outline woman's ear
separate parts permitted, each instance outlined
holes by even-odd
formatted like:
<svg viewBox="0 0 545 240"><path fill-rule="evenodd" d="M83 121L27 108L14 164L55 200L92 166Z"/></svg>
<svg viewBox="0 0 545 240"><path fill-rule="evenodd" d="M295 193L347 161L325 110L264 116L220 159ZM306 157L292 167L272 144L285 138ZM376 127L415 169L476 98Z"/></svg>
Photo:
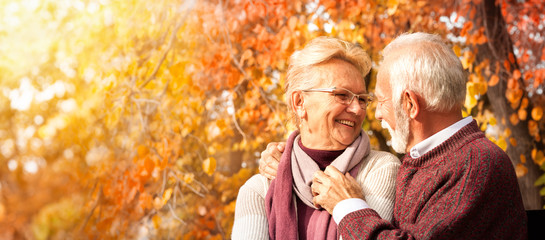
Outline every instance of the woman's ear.
<svg viewBox="0 0 545 240"><path fill-rule="evenodd" d="M301 91L295 91L291 93L291 98L290 100L294 109L293 108L294 111L297 115L299 119L303 119L306 115L306 111L304 107L304 100L303 95Z"/></svg>
<svg viewBox="0 0 545 240"><path fill-rule="evenodd" d="M419 100L418 95L414 92L410 90L406 90L403 94L403 99L404 109L407 113L409 117L409 118L414 119L417 117L420 111L421 106L421 102L419 102Z"/></svg>

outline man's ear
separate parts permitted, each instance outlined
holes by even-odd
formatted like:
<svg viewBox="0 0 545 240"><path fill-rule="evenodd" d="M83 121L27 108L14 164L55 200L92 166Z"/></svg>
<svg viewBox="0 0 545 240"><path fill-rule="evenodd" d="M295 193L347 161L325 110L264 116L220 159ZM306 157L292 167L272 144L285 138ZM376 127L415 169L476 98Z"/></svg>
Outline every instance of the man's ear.
<svg viewBox="0 0 545 240"><path fill-rule="evenodd" d="M403 94L403 106L408 115L411 119L415 119L418 115L420 113L421 103L419 100L418 95L414 92L410 90L405 90Z"/></svg>
<svg viewBox="0 0 545 240"><path fill-rule="evenodd" d="M300 91L296 91L292 92L290 100L294 109L293 109L299 118L299 119L303 119L306 115L306 111L304 107L304 102L303 93Z"/></svg>

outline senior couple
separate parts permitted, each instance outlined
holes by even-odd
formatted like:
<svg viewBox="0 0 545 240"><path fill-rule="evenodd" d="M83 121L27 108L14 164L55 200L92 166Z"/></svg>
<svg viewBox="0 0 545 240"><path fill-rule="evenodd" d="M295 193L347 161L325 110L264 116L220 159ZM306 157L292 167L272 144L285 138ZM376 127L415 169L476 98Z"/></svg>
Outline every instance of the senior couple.
<svg viewBox="0 0 545 240"><path fill-rule="evenodd" d="M253 176L240 188L236 206L232 239L368 239L526 239L526 217L513 167L505 152L488 140L471 117L464 118L461 113L466 91L466 77L458 57L438 36L424 33L400 35L383 50L383 60L378 72L375 93L377 104L375 116L390 133L394 150L405 155L400 161L389 153L371 150L368 135L360 129L371 97L367 92L364 76L368 74L371 64L369 57L361 48L341 40L324 37L316 38L291 56L286 78L285 97L298 130L291 134L286 143L271 143L263 153L260 162L260 174Z"/></svg>

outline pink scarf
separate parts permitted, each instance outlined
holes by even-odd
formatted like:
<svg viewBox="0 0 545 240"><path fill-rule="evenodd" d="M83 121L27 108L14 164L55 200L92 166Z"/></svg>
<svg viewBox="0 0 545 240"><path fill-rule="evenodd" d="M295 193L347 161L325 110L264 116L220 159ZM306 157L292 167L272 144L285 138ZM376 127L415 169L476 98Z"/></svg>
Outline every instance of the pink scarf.
<svg viewBox="0 0 545 240"><path fill-rule="evenodd" d="M269 233L270 239L284 239L297 240L298 236L297 221L295 202L293 198L293 192L308 206L315 208L312 202L312 195L310 187L314 172L319 170L318 166L298 145L299 132L295 131L290 136L287 142L285 150L281 158L276 179L272 181L266 196L266 210L269 226ZM361 161L369 154L370 150L369 137L363 132L343 153L330 164L334 166L343 173L349 172L355 178ZM322 209L316 209L312 215L308 228L308 239L337 239L336 223L333 220L328 212Z"/></svg>

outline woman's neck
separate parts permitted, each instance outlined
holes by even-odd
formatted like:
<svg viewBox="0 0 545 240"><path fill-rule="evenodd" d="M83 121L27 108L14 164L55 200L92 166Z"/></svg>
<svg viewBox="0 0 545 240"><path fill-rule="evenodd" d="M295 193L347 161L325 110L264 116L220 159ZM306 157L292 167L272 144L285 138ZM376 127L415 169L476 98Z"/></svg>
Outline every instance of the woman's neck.
<svg viewBox="0 0 545 240"><path fill-rule="evenodd" d="M316 162L322 171L334 160L344 152L344 148L343 150L320 150L312 149L308 148L303 145L301 140L299 140L298 144L304 152Z"/></svg>

